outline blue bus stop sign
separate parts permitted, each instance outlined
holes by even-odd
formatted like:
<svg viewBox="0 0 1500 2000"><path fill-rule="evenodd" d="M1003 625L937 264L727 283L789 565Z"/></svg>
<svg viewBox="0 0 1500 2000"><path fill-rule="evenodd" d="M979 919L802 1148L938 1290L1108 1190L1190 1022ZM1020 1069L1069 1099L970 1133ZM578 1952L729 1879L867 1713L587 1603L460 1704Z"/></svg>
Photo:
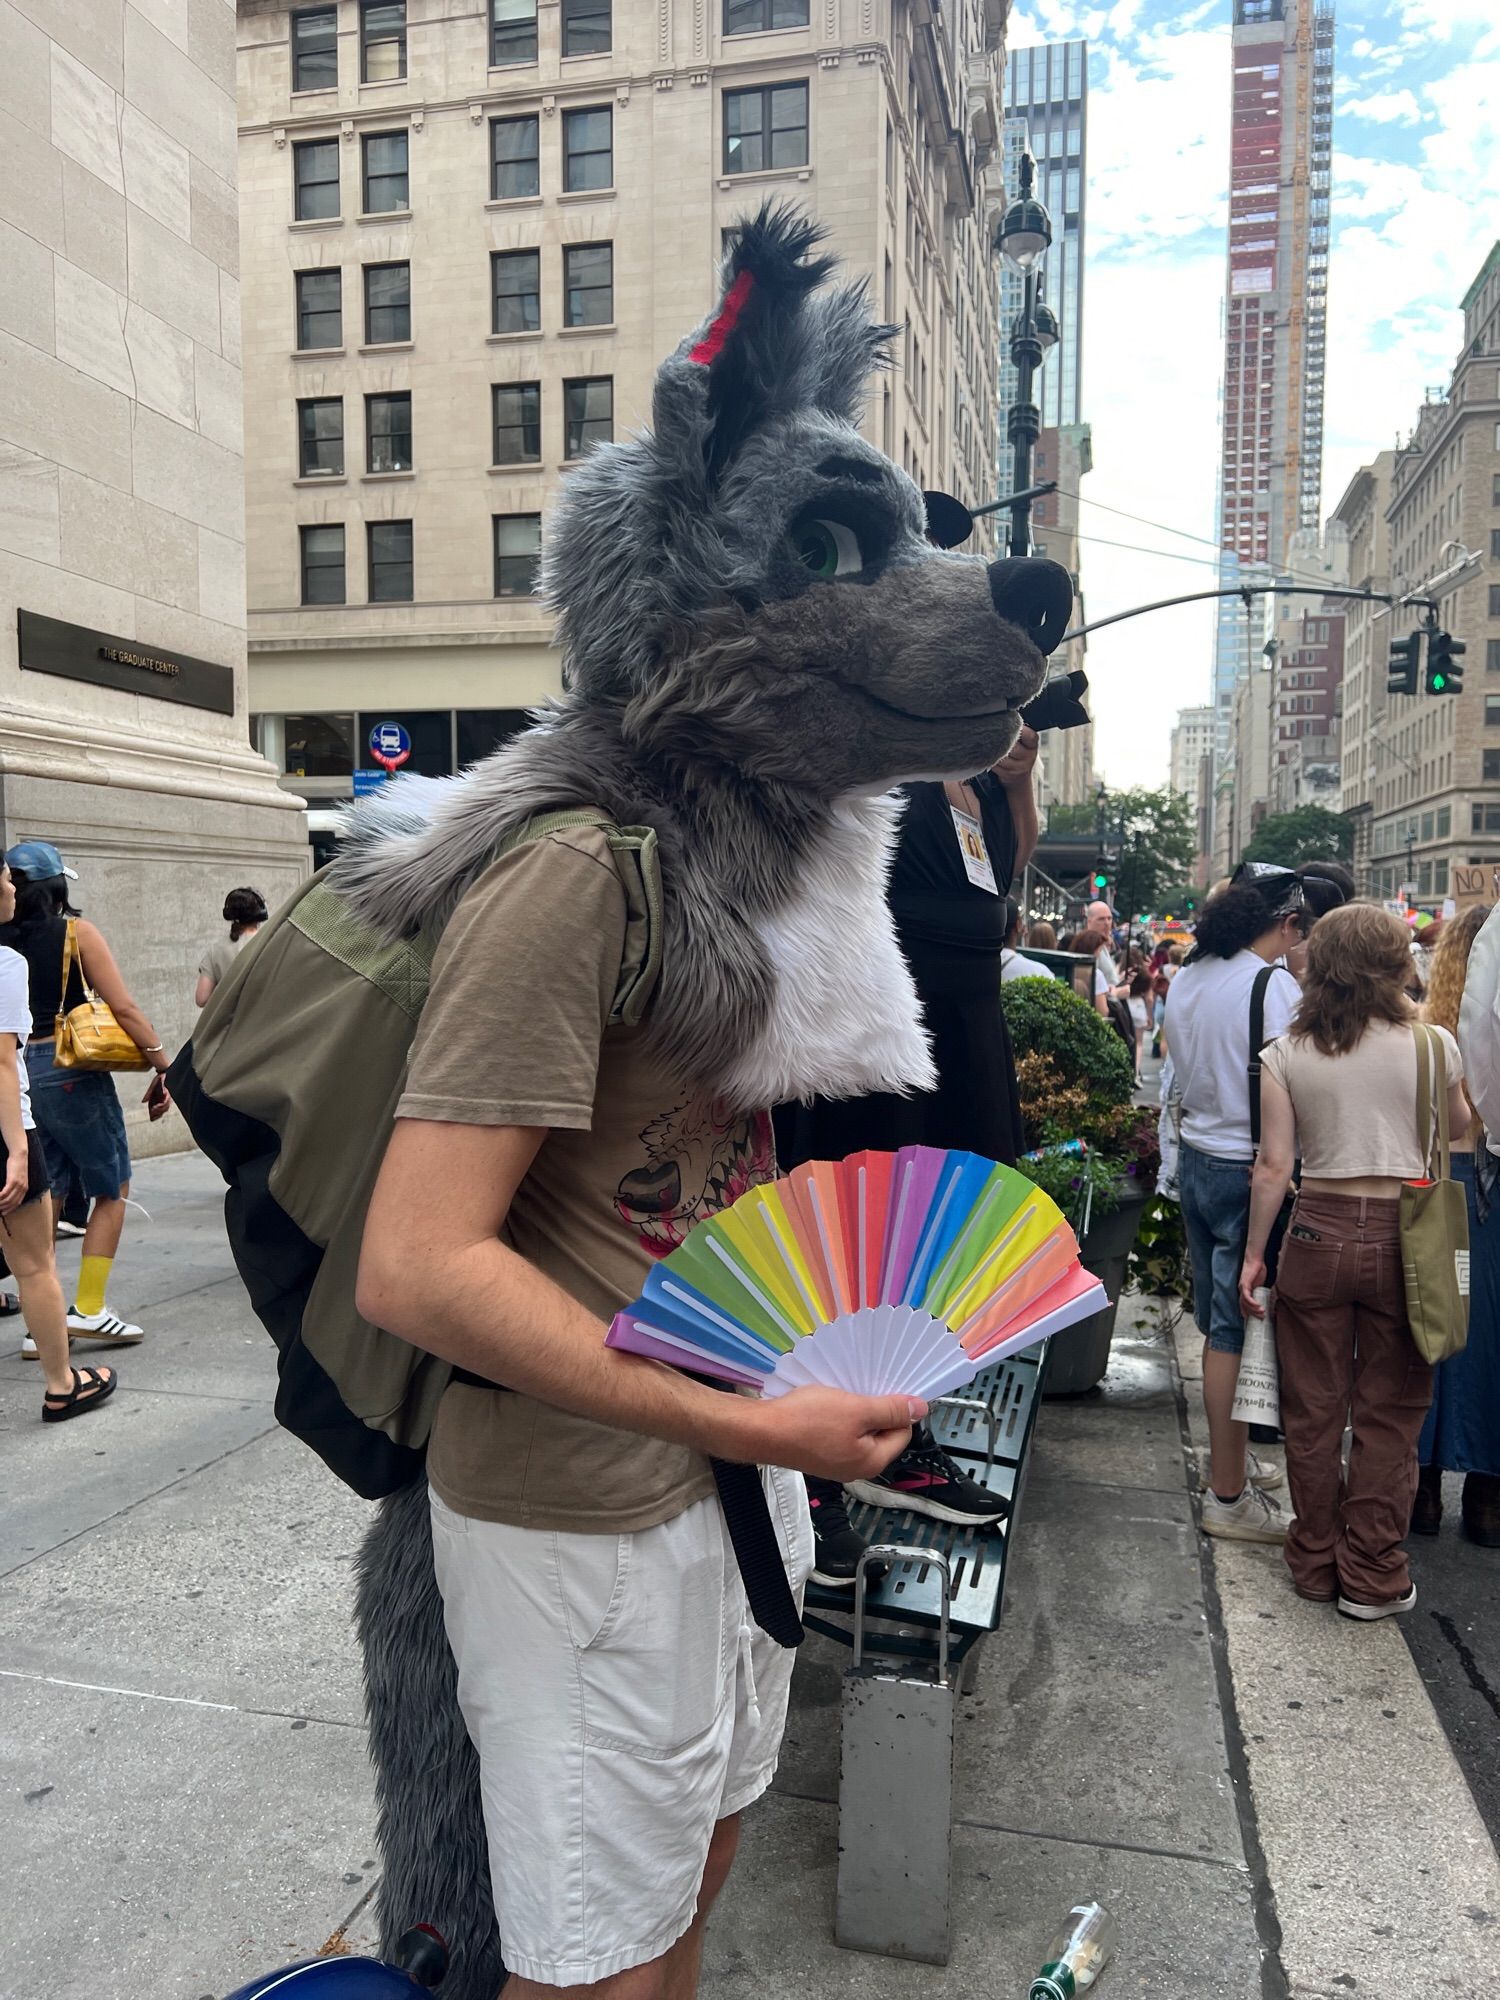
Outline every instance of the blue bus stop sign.
<svg viewBox="0 0 1500 2000"><path fill-rule="evenodd" d="M388 720L379 722L372 726L369 735L369 746L372 756L381 762L405 761L410 755L411 741L408 731L398 722Z"/></svg>

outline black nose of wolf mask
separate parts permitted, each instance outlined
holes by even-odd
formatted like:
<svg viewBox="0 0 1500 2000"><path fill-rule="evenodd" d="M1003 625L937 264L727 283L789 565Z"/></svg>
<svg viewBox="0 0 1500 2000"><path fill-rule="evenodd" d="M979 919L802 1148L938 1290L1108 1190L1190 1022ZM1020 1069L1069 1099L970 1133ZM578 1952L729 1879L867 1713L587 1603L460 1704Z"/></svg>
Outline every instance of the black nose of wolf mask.
<svg viewBox="0 0 1500 2000"><path fill-rule="evenodd" d="M990 596L997 614L1024 630L1041 653L1050 655L1064 634L1073 603L1073 587L1068 573L1061 565L1046 558L1002 558L989 564Z"/></svg>

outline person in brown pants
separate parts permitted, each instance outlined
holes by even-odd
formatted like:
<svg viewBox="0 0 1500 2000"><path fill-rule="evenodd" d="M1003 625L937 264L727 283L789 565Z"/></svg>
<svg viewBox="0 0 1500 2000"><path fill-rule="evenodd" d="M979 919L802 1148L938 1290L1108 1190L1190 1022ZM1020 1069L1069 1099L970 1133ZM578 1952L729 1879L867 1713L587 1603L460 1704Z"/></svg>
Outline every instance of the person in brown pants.
<svg viewBox="0 0 1500 2000"><path fill-rule="evenodd" d="M1303 995L1290 1029L1262 1053L1262 1143L1254 1171L1240 1295L1246 1313L1263 1310L1252 1295L1265 1281L1265 1246L1300 1153L1302 1170L1296 1206L1282 1247L1275 1291L1276 1339L1289 1486L1296 1518L1286 1538L1285 1555L1297 1593L1364 1621L1411 1609L1416 1600L1403 1545L1417 1483L1416 1446L1431 1395L1431 1372L1413 1344L1406 1313L1399 1238L1400 1185L1424 1176L1430 1135L1417 1132L1415 1012L1404 991L1411 961L1405 926L1374 905L1349 905L1324 917L1311 934ZM1445 1029L1431 1030L1441 1047L1451 1122L1460 1127L1468 1116L1457 1044ZM1341 1459L1345 1423L1354 1430L1347 1474Z"/></svg>
<svg viewBox="0 0 1500 2000"><path fill-rule="evenodd" d="M1399 1199L1302 1192L1283 1246L1276 1288L1276 1335L1288 1477L1296 1516L1285 1542L1285 1556L1298 1594L1321 1602L1343 1597L1369 1607L1401 1600L1412 1588L1403 1546L1416 1487L1416 1447L1431 1396L1431 1371L1412 1341L1407 1319L1399 1240ZM1352 1421L1353 1439L1346 1478L1341 1461L1345 1421Z"/></svg>

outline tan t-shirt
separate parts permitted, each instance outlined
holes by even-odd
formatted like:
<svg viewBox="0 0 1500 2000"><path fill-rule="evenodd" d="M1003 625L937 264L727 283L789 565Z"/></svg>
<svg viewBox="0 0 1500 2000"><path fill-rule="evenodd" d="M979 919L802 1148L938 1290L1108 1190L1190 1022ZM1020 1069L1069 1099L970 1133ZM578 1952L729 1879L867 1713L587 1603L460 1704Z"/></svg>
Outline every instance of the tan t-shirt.
<svg viewBox="0 0 1500 2000"><path fill-rule="evenodd" d="M680 1243L689 1225L775 1173L769 1115L735 1118L682 1086L648 1050L645 1027L609 1027L612 1004L630 953L627 891L605 837L595 830L572 830L524 846L493 864L463 898L439 945L397 1115L443 1122L549 1127L548 1135L511 1206L501 1238L600 1318L600 1339L614 1313L637 1296L652 1263ZM518 1394L454 1382L440 1403L428 1451L428 1478L446 1504L471 1517L548 1530L625 1533L661 1523L713 1490L707 1461L686 1448L604 1426Z"/></svg>
<svg viewBox="0 0 1500 2000"><path fill-rule="evenodd" d="M1425 1174L1425 1140L1418 1134L1416 1112L1417 1073L1415 1040L1410 1025L1373 1021L1354 1048L1339 1057L1326 1055L1308 1038L1281 1035L1263 1050L1262 1070L1284 1088L1292 1100L1303 1173L1316 1179L1419 1178ZM1453 1034L1440 1026L1433 1030L1443 1047L1448 1083L1462 1078L1462 1060Z"/></svg>

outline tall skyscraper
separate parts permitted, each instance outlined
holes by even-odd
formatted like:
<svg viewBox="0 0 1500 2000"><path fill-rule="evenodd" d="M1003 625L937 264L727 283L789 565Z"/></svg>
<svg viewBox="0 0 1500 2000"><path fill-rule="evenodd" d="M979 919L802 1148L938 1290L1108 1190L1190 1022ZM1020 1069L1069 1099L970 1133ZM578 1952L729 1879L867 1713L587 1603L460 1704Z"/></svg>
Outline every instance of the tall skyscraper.
<svg viewBox="0 0 1500 2000"><path fill-rule="evenodd" d="M1234 0L1232 35L1232 127L1220 480L1220 529L1225 585L1262 580L1285 567L1290 537L1300 529L1317 529L1320 517L1335 0ZM1225 741L1236 679L1260 644L1259 626L1231 599L1219 619L1213 694Z"/></svg>
<svg viewBox="0 0 1500 2000"><path fill-rule="evenodd" d="M1058 318L1060 339L1040 372L1038 400L1043 427L1054 428L1081 423L1081 365L1087 106L1087 43L1075 41L1015 50L1008 56L1004 153L1008 193L1014 194L1018 155L1028 146L1037 163L1037 192L1051 214L1054 236L1043 266L1043 295ZM1007 268L1002 283L1002 346L1021 303L1021 277ZM1005 416L1014 398L1014 370L1007 355L1002 358L1001 405L1002 470L1005 465Z"/></svg>

